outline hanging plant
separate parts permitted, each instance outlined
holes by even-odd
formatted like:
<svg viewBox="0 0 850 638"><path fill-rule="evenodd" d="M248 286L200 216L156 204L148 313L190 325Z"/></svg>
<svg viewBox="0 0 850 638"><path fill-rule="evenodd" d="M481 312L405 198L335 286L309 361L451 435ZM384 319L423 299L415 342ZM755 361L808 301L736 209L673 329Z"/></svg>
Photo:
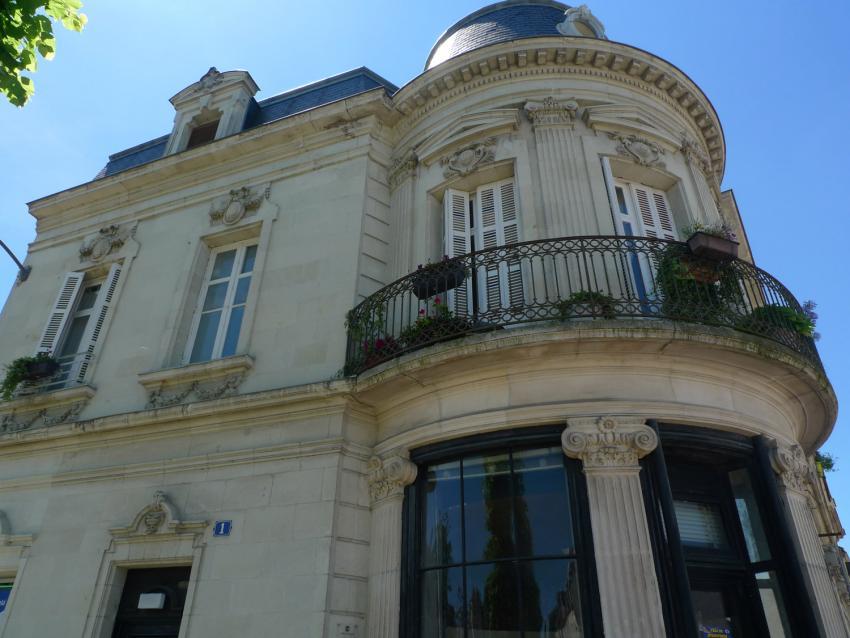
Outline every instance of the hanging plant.
<svg viewBox="0 0 850 638"><path fill-rule="evenodd" d="M7 401L12 400L19 385L25 382L33 382L52 377L59 370L59 362L48 353L39 353L34 356L17 358L5 366L6 374L0 386L0 396Z"/></svg>

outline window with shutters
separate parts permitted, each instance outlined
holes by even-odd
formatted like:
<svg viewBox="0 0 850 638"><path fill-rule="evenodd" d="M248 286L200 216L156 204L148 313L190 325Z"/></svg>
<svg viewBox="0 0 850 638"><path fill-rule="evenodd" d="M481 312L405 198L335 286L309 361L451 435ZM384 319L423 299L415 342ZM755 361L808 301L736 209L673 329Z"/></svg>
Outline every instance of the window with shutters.
<svg viewBox="0 0 850 638"><path fill-rule="evenodd" d="M515 181L511 178L483 185L471 193L448 189L444 197L446 235L445 240L445 252L450 257L457 257L471 252L484 251L520 242L519 217ZM476 268L466 283L449 294L449 303L457 314L470 314L498 307L509 307L523 304L524 294L520 264L502 261L497 265Z"/></svg>
<svg viewBox="0 0 850 638"><path fill-rule="evenodd" d="M37 348L37 352L49 353L59 361L60 367L56 375L47 381L36 386L28 386L23 390L52 390L86 382L91 366L103 337L123 267L118 263L113 263L103 278L80 272L71 272L66 274Z"/></svg>
<svg viewBox="0 0 850 638"><path fill-rule="evenodd" d="M633 235L674 240L678 239L672 213L665 192L641 184L619 180L613 180L615 218L618 229L623 235Z"/></svg>
<svg viewBox="0 0 850 638"><path fill-rule="evenodd" d="M188 363L196 363L229 356L236 354L246 310L256 259L258 245L256 239L216 248L210 254L209 261L195 312L185 357Z"/></svg>

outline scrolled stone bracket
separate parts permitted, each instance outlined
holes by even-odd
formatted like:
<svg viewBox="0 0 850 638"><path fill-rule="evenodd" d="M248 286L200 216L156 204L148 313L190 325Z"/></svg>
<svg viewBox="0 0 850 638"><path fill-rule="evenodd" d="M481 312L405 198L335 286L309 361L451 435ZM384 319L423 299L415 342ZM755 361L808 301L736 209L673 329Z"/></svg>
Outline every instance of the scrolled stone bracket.
<svg viewBox="0 0 850 638"><path fill-rule="evenodd" d="M417 466L408 459L396 455L383 459L375 456L368 462L368 479L371 502L373 506L387 499L402 496L406 486L411 484L415 481L418 470Z"/></svg>
<svg viewBox="0 0 850 638"><path fill-rule="evenodd" d="M790 445L784 445L774 440L771 444L771 451L770 456L772 467L785 487L806 497L808 501L813 502L813 492L811 483L814 477L814 472L808 461L802 447L797 444Z"/></svg>
<svg viewBox="0 0 850 638"><path fill-rule="evenodd" d="M653 451L657 447L658 439L655 431L646 424L644 418L625 416L602 416L586 418L572 418L567 420L567 427L561 437L563 451L569 458L580 458L586 471L598 470L639 469L638 460Z"/></svg>

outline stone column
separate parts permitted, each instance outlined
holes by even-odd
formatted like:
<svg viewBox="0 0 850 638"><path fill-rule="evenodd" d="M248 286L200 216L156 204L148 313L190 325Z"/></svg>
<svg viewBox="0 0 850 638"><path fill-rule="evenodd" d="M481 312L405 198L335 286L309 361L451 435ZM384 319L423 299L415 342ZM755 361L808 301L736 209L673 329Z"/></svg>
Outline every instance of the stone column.
<svg viewBox="0 0 850 638"><path fill-rule="evenodd" d="M368 637L373 638L397 638L399 631L399 620L402 529L402 509L405 487L415 480L417 473L417 466L401 456L392 456L384 459L374 458L370 460L368 477L371 501L371 522L369 576Z"/></svg>
<svg viewBox="0 0 850 638"><path fill-rule="evenodd" d="M814 501L811 483L813 476L813 471L807 460L804 452L799 445L786 446L774 441L772 445L771 456L772 465L780 480L780 494L785 507L785 515L796 543L802 570L823 634L826 638L846 638L847 634L842 618L839 604L824 556L823 545L818 535L812 512Z"/></svg>
<svg viewBox="0 0 850 638"><path fill-rule="evenodd" d="M570 419L562 436L562 447L568 457L581 459L586 477L597 575L605 636L665 636L665 626L639 475L639 459L655 449L658 441L655 433L642 418L615 416Z"/></svg>
<svg viewBox="0 0 850 638"><path fill-rule="evenodd" d="M581 144L581 139L573 130L578 104L575 100L558 101L554 98L547 98L540 102L527 102L524 108L533 126L541 185L541 192L546 224L545 236L554 237L598 234L599 226L590 188L591 182Z"/></svg>

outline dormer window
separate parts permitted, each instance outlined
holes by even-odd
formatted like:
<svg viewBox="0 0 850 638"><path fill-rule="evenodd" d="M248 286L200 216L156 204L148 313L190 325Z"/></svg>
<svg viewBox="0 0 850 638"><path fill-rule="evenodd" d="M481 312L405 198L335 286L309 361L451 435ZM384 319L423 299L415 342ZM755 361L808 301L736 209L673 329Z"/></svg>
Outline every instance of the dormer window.
<svg viewBox="0 0 850 638"><path fill-rule="evenodd" d="M186 150L211 142L215 139L220 120L220 117L211 121L193 126L186 146Z"/></svg>

